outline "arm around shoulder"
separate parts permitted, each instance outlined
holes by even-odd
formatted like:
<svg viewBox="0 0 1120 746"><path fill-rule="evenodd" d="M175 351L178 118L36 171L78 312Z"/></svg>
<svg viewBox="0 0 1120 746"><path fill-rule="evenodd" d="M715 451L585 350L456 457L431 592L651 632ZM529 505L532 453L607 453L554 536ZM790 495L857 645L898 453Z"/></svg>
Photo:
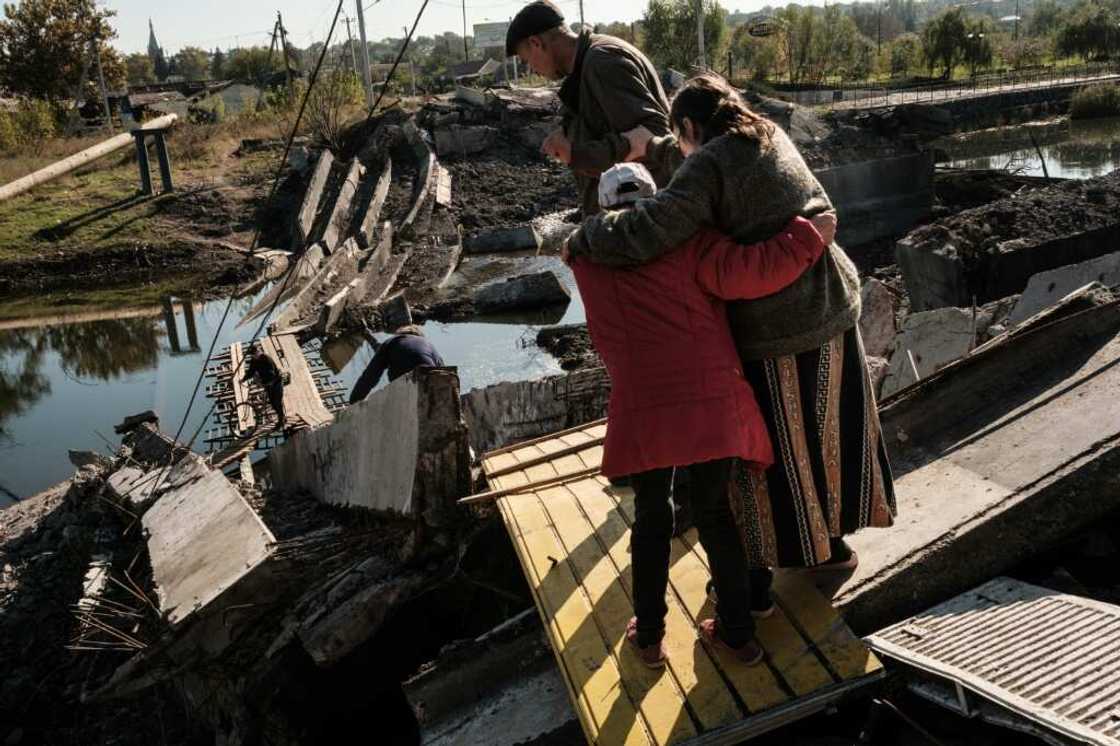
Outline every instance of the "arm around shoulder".
<svg viewBox="0 0 1120 746"><path fill-rule="evenodd" d="M764 241L748 245L738 244L726 236L713 231L705 232L702 238L709 244L704 247L697 268L697 280L705 291L725 300L744 300L760 298L781 291L795 281L817 261L828 245L811 221L796 216L780 233Z"/></svg>

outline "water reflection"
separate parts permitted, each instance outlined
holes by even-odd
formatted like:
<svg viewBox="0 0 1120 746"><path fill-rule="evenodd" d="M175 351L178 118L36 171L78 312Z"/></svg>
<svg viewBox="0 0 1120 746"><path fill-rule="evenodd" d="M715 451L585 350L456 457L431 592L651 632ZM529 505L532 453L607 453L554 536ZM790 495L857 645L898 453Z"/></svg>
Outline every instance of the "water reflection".
<svg viewBox="0 0 1120 746"><path fill-rule="evenodd" d="M84 304L79 310L36 318L6 318L0 331L0 508L11 502L14 496L27 496L69 477L73 470L67 458L67 449L105 450L107 444L101 437L126 415L152 408L173 429L186 412L186 402L205 357L198 339L210 339L227 304L225 300L201 305L198 315L191 300L169 299L162 304L135 308L92 309ZM252 329L232 330L227 322L218 344L225 344L252 333ZM206 402L190 411L189 432L202 423L207 406ZM48 309L65 306L65 300L46 297L39 306ZM236 301L233 313L250 301Z"/></svg>
<svg viewBox="0 0 1120 746"><path fill-rule="evenodd" d="M67 449L106 450L105 433L112 439L111 428L125 416L150 409L159 415L163 428L173 431L186 415L185 434L204 428L209 402L202 399L187 413L187 403L227 303L226 299L196 305L178 299L164 303L153 299L148 307L98 309L85 303L78 312L15 320L14 305L0 311L0 452L0 508L11 503L10 494L26 497L72 476ZM548 309L543 313L472 320L467 323L426 323L423 328L449 365L458 367L462 391L506 380L518 380L561 372L555 359L535 346L536 333L542 325L583 321L584 312L569 269L553 257L504 258L495 268L479 258L466 261L457 282L476 282L475 274L496 276L553 269L573 294L567 310ZM331 341L320 354L348 391L374 355L374 347L360 337ZM214 349L250 340L258 323L237 327L237 322L268 290L262 290L256 296L236 300ZM57 309L51 298L38 298L37 308Z"/></svg>
<svg viewBox="0 0 1120 746"><path fill-rule="evenodd" d="M1002 169L1033 176L1044 176L1043 164L1037 153L1041 150L1049 177L1085 179L1103 175L1120 167L1120 119L1110 119L1064 122L1042 125L1026 125L983 132L946 139L936 145L950 156L945 165L956 168L979 169ZM1037 151L1031 140L1031 135L1039 146Z"/></svg>

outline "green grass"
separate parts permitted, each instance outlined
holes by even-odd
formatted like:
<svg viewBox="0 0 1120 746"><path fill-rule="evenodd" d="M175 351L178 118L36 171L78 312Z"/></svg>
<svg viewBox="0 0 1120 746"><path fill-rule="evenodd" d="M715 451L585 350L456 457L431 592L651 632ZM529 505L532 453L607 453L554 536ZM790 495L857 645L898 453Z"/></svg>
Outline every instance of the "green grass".
<svg viewBox="0 0 1120 746"><path fill-rule="evenodd" d="M1084 87L1078 90L1071 99L1070 106L1070 119L1085 119L1120 116L1120 86L1113 84L1098 84Z"/></svg>
<svg viewBox="0 0 1120 746"><path fill-rule="evenodd" d="M51 251L86 252L137 244L156 248L169 244L173 238L190 238L188 224L175 228L161 216L161 209L177 195L140 197L140 182L134 149L130 147L101 159L74 172L0 204L0 262L39 256ZM279 128L274 118L260 117L233 120L215 125L181 124L169 132L168 143L176 185L181 191L218 182L237 185L253 183L274 173L279 153L270 151L232 157L243 137L275 137ZM0 153L0 184L21 177L103 139L103 137L57 138L20 153ZM153 151L152 173L155 189L159 189L159 177Z"/></svg>
<svg viewBox="0 0 1120 746"><path fill-rule="evenodd" d="M139 194L139 176L134 164L115 165L111 160L36 188L32 191L0 203L0 260L5 261L36 256L53 249L82 250L92 251L134 242L160 245L166 238L152 223L158 220L161 198L143 197Z"/></svg>
<svg viewBox="0 0 1120 746"><path fill-rule="evenodd" d="M177 280L173 278L138 286L132 285L114 288L55 292L4 300L0 305L0 321L69 314L109 309L121 310L158 305L164 297L175 294L192 278L182 277Z"/></svg>

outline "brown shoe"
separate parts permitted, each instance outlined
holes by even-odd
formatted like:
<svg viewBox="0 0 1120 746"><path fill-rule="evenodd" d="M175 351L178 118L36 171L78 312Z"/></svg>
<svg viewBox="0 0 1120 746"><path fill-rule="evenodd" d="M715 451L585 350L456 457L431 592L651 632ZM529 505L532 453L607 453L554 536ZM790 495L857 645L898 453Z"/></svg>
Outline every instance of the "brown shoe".
<svg viewBox="0 0 1120 746"><path fill-rule="evenodd" d="M646 646L639 646L638 641L637 621L635 616L629 620L626 630L626 638L633 647L640 661L647 667L653 669L659 669L665 667L667 660L667 655L662 641Z"/></svg>
<svg viewBox="0 0 1120 746"><path fill-rule="evenodd" d="M733 657L739 662L749 667L759 664L764 659L764 652L755 639L749 640L739 647L732 647L721 638L718 631L718 620L713 618L702 620L697 627L701 638L710 646L717 649L721 649Z"/></svg>

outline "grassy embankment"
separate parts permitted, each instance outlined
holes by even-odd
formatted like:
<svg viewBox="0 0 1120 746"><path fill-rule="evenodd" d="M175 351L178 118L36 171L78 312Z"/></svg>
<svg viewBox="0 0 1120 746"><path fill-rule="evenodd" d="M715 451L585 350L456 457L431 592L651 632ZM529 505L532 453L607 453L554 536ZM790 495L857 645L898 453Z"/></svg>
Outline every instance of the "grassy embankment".
<svg viewBox="0 0 1120 746"><path fill-rule="evenodd" d="M242 138L277 138L277 123L262 119L239 119L214 125L180 124L169 134L168 143L176 193L145 197L139 194L140 180L134 148L121 150L78 170L0 204L0 273L36 263L66 257L71 270L85 258L96 261L99 255L123 250L142 251L156 268L160 263L159 251L198 239L193 225L196 214L206 222L207 193L221 192L221 203L231 208L250 207L270 175L277 153L266 151L239 158L233 155ZM19 152L0 153L0 184L4 184L101 141L105 136L50 140ZM159 169L152 149L152 182L159 190ZM232 230L225 238L235 242L242 238ZM222 233L211 231L201 233L213 237Z"/></svg>

